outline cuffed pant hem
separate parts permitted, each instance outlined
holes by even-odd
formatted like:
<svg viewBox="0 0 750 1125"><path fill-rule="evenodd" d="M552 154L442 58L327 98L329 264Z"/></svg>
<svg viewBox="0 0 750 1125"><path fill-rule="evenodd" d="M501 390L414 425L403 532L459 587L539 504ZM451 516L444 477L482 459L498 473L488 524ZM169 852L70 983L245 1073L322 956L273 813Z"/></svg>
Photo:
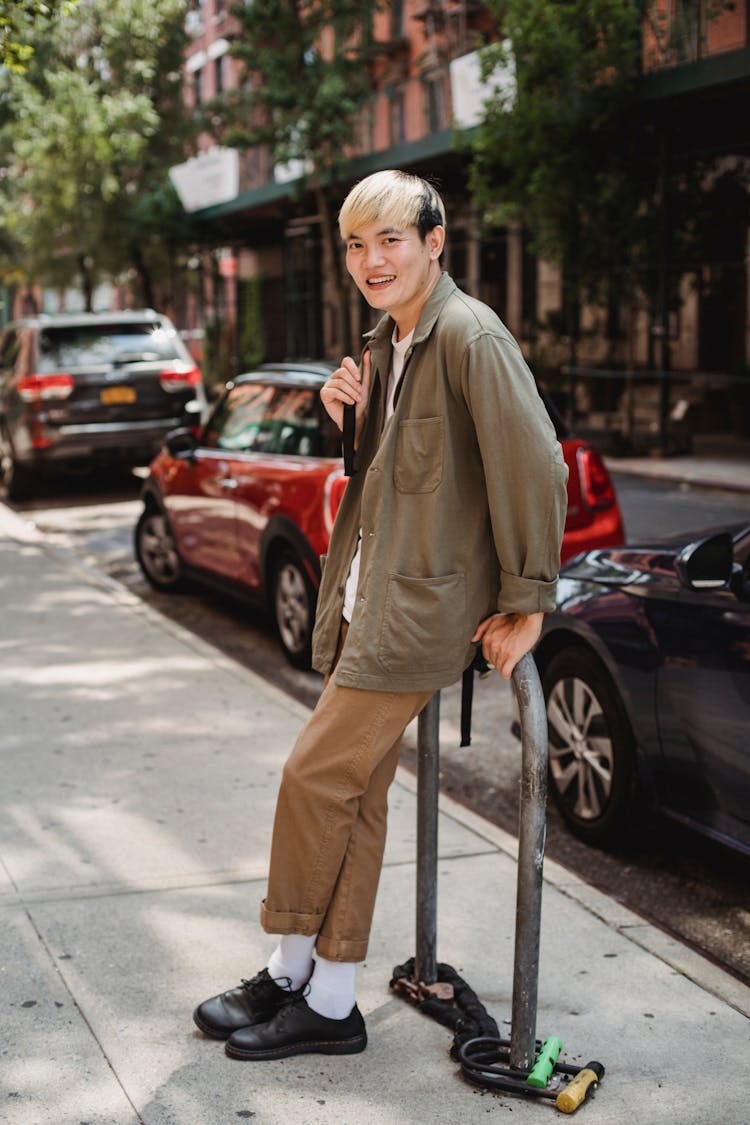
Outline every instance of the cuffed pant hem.
<svg viewBox="0 0 750 1125"><path fill-rule="evenodd" d="M273 911L266 907L264 899L260 907L260 923L265 932L276 935L282 935L297 934L307 936L312 936L318 933L323 922L324 914L306 914L297 912Z"/></svg>
<svg viewBox="0 0 750 1125"><path fill-rule="evenodd" d="M327 960L335 962L360 962L365 960L367 953L368 941L364 940L327 938L319 934L316 943L316 952Z"/></svg>

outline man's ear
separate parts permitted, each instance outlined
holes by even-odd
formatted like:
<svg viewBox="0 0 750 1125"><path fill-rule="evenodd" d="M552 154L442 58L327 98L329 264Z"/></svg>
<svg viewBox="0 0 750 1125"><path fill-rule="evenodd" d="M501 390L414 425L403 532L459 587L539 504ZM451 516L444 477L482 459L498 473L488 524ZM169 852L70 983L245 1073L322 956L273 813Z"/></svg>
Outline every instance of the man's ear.
<svg viewBox="0 0 750 1125"><path fill-rule="evenodd" d="M443 251L445 242L445 228L441 226L436 226L427 232L426 238L430 253L431 260L438 260Z"/></svg>

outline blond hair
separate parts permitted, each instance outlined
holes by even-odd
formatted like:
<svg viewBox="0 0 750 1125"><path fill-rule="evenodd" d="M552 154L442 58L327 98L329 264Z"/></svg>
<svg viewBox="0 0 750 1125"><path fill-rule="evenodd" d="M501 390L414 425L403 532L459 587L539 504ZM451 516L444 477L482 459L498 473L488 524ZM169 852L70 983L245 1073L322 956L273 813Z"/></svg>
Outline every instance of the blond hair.
<svg viewBox="0 0 750 1125"><path fill-rule="evenodd" d="M428 232L437 226L445 226L445 207L437 191L425 180L417 176L397 170L383 170L370 175L353 187L346 198L339 214L339 227L342 238L346 240L359 230L375 222L384 221L398 229L416 226L423 241Z"/></svg>

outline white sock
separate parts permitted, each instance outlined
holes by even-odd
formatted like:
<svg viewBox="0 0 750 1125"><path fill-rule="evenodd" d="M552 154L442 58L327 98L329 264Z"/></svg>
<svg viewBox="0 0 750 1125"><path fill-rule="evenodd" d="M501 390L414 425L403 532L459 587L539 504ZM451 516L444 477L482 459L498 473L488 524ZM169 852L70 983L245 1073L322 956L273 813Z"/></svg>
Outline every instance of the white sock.
<svg viewBox="0 0 750 1125"><path fill-rule="evenodd" d="M313 965L312 955L317 935L308 936L296 934L281 935L278 946L269 959L267 968L270 976L282 987L292 990L300 989L309 980Z"/></svg>
<svg viewBox="0 0 750 1125"><path fill-rule="evenodd" d="M323 1016L332 1019L345 1019L355 1007L355 986L356 964L348 962L331 962L317 955L315 959L314 971L311 979L309 992L306 998L308 1006L314 1011Z"/></svg>

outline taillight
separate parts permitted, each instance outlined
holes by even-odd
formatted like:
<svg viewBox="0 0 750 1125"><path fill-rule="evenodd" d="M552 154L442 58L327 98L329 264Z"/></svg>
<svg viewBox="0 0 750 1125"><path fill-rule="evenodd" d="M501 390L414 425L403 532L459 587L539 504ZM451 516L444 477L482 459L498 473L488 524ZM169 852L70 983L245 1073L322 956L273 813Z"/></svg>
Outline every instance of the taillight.
<svg viewBox="0 0 750 1125"><path fill-rule="evenodd" d="M324 496L324 515L326 530L330 534L348 480L341 469L332 471L326 481Z"/></svg>
<svg viewBox="0 0 750 1125"><path fill-rule="evenodd" d="M611 507L615 504L616 500L613 484L603 459L597 451L587 446L582 446L577 451L576 456L581 489L581 496L584 503L592 510L599 510Z"/></svg>
<svg viewBox="0 0 750 1125"><path fill-rule="evenodd" d="M68 373L51 373L49 374L34 374L21 378L17 385L19 395L25 402L36 403L49 400L64 399L70 395L74 387L74 378Z"/></svg>
<svg viewBox="0 0 750 1125"><path fill-rule="evenodd" d="M200 384L202 380L200 369L196 366L176 365L176 366L164 369L159 374L159 381L164 390L171 393L188 389Z"/></svg>

